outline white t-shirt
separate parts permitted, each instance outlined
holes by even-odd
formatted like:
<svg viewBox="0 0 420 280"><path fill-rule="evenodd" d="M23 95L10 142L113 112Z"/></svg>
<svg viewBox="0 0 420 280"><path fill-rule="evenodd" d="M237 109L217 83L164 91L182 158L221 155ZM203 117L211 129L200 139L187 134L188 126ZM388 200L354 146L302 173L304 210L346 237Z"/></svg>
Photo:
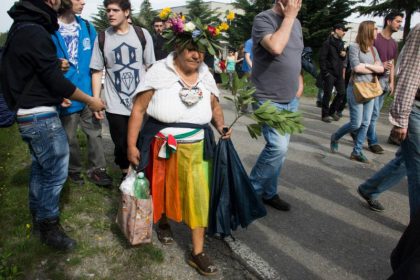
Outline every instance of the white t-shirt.
<svg viewBox="0 0 420 280"><path fill-rule="evenodd" d="M78 51L79 35L79 31L81 27L77 21L73 21L73 22L68 24L63 22L59 21L59 31L66 45L68 51L69 59L70 62L77 67L78 63Z"/></svg>
<svg viewBox="0 0 420 280"><path fill-rule="evenodd" d="M143 32L146 40L146 44L144 52L140 41L133 27L130 25L129 30L126 34L118 34L111 27L105 30L105 41L104 48L105 58L107 62L106 69L104 89L104 95L107 107L106 111L110 113L129 116L131 114L132 104L132 99L138 91L136 90L145 72L145 65L150 65L154 63L155 59L153 41L149 32L143 28ZM104 61L99 47L98 38L95 41L90 65L90 69L101 70L104 68Z"/></svg>
<svg viewBox="0 0 420 280"><path fill-rule="evenodd" d="M182 88L179 77L173 65L174 57L174 53L170 53L166 59L156 62L147 72L144 79L135 92L140 93L154 88L154 94L147 108L147 114L152 117L162 122L169 123L176 123L181 122L199 124L206 124L210 122L212 118L211 99L211 93L219 98L219 91L213 77L204 63L201 64L198 70L199 71L197 87L203 92L203 98L193 105L189 106L183 103L179 95Z"/></svg>

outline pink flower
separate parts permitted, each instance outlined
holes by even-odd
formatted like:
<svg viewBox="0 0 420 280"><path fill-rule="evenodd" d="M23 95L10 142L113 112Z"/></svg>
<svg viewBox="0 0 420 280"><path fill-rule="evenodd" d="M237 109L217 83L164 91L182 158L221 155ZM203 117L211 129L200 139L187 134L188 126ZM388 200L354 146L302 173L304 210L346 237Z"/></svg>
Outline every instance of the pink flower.
<svg viewBox="0 0 420 280"><path fill-rule="evenodd" d="M183 33L184 31L184 24L181 18L173 18L171 19L172 27L173 31L176 33Z"/></svg>

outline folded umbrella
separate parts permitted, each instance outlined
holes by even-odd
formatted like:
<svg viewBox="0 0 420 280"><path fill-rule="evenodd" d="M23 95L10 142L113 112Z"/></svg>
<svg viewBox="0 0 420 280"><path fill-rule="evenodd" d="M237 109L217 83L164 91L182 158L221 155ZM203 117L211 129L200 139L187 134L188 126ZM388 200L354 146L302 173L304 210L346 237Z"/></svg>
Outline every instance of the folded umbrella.
<svg viewBox="0 0 420 280"><path fill-rule="evenodd" d="M230 139L220 139L217 145L213 160L213 173L211 189L209 219L209 223L207 231L209 235L219 234L222 236L230 236L232 230L236 230L239 224L243 228L248 226L253 221L266 215L266 210L254 189L235 149Z"/></svg>

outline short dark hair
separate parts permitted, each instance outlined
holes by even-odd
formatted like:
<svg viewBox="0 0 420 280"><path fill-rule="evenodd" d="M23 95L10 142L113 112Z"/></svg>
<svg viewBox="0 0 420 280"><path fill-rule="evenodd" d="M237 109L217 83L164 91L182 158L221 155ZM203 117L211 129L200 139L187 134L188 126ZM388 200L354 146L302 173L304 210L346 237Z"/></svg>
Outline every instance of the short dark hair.
<svg viewBox="0 0 420 280"><path fill-rule="evenodd" d="M131 4L130 0L105 0L103 1L103 5L106 9L106 7L111 4L116 4L124 11L130 10L131 12Z"/></svg>
<svg viewBox="0 0 420 280"><path fill-rule="evenodd" d="M156 22L164 22L164 20L159 17L155 17L153 20L152 24L154 25Z"/></svg>
<svg viewBox="0 0 420 280"><path fill-rule="evenodd" d="M403 18L404 16L405 15L401 12L397 11L393 11L386 15L386 17L384 19L384 27L385 29L387 25L387 21L390 20L392 21L398 16Z"/></svg>
<svg viewBox="0 0 420 280"><path fill-rule="evenodd" d="M69 10L71 10L73 5L72 6L72 1L70 0L62 0L61 3L60 8L59 6L58 14L60 15L68 11Z"/></svg>

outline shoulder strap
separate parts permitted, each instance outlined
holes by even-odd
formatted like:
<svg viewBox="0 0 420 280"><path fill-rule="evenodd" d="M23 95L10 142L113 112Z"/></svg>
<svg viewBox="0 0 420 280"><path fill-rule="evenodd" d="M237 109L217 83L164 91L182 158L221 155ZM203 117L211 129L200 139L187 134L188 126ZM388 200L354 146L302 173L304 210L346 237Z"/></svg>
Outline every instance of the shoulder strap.
<svg viewBox="0 0 420 280"><path fill-rule="evenodd" d="M142 46L143 54L145 49L146 43L146 41L144 33L141 27L133 25L133 27L139 39Z"/></svg>
<svg viewBox="0 0 420 280"><path fill-rule="evenodd" d="M83 18L80 18L85 22L89 36L90 38L91 34L91 27L89 21Z"/></svg>
<svg viewBox="0 0 420 280"><path fill-rule="evenodd" d="M102 55L105 68L106 68L106 58L104 52L105 36L105 31L100 31L98 34L98 45Z"/></svg>

